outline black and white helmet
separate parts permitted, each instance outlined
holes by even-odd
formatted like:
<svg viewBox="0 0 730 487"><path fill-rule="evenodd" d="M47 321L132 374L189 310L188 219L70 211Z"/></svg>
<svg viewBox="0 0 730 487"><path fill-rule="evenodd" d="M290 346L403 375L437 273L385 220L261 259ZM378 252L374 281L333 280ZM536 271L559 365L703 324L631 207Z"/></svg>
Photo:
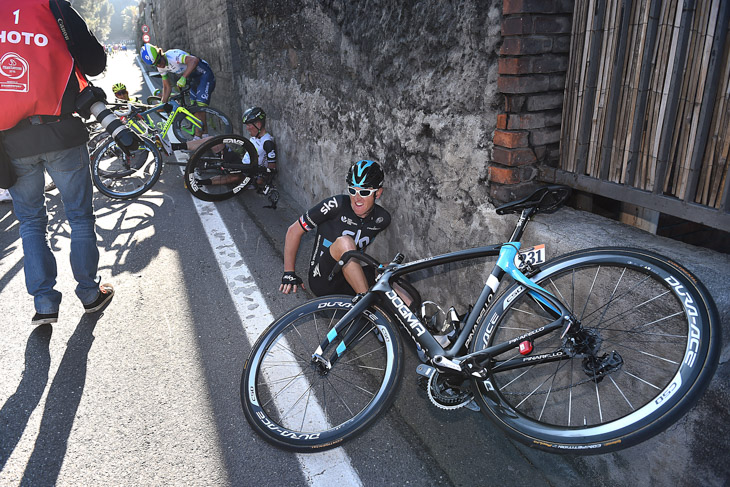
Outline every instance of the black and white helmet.
<svg viewBox="0 0 730 487"><path fill-rule="evenodd" d="M265 122L266 118L265 112L259 107L251 107L245 111L243 115L242 120L244 124L255 123L253 122L260 121Z"/></svg>

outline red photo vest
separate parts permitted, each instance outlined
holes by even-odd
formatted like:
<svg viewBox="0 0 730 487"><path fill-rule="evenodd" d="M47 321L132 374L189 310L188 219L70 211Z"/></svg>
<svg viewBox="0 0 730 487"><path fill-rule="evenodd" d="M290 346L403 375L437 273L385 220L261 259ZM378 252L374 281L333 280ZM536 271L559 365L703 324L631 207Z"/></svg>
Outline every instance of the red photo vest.
<svg viewBox="0 0 730 487"><path fill-rule="evenodd" d="M15 126L21 120L33 115L60 115L62 97L74 68L74 62L54 16L50 9L48 0L1 0L0 5L0 108L0 130L6 130ZM79 85L83 87L87 84L83 82Z"/></svg>

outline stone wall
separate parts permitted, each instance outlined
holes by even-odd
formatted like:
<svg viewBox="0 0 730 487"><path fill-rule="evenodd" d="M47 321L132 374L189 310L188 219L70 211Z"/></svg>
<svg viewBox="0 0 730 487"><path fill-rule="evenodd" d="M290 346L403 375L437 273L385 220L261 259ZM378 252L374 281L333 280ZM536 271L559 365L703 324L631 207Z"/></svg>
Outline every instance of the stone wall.
<svg viewBox="0 0 730 487"><path fill-rule="evenodd" d="M212 0L203 11L191 1L146 0L154 8L156 18L166 18L166 24L152 20L157 29L157 44L187 49L211 63L218 81L212 104L234 116L240 131L240 111L254 104L263 107L268 115L269 130L277 140L280 163L279 185L306 208L325 197L344 190L344 177L351 162L368 157L382 163L386 173L386 190L380 203L393 213L392 228L377 239L373 252L384 260L399 250L414 258L504 240L510 233L501 222L490 222L487 180L497 113L504 101L497 89L497 77L502 1L459 0L452 2L393 2L386 0L363 2L338 0L273 2ZM464 281L463 274L452 279Z"/></svg>
<svg viewBox="0 0 730 487"><path fill-rule="evenodd" d="M344 177L351 162L368 157L382 162L386 173L386 190L381 204L393 213L392 228L379 237L374 248L377 257L386 258L401 250L413 258L504 239L506 231L494 232L486 216L488 204L487 176L497 109L502 103L496 84L502 1L396 2L385 0L358 2L302 0L298 2L264 3L249 0L235 3L236 40L242 68L237 80L241 105L261 105L268 113L270 131L276 136L281 160L280 184L305 208L331 194L344 191Z"/></svg>

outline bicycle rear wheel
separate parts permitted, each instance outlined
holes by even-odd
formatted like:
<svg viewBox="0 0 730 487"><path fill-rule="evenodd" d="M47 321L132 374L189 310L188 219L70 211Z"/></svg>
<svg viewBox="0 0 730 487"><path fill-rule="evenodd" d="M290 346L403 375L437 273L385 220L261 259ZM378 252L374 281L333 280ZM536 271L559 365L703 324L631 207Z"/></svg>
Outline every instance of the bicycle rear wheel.
<svg viewBox="0 0 730 487"><path fill-rule="evenodd" d="M224 135L233 133L232 125L228 116L216 108L208 107L192 106L194 107L186 107L192 114L199 118L201 113L205 113L205 133L211 136ZM182 142L192 140L195 135L195 126L187 116L178 115L173 122L172 126L173 132L178 139Z"/></svg>
<svg viewBox="0 0 730 487"><path fill-rule="evenodd" d="M129 156L120 149L113 138L109 137L100 144L91 156L91 166L92 180L97 189L106 196L116 199L127 199L137 197L149 190L159 179L162 169L162 157L154 142L145 137L140 137L142 142L138 150L132 151Z"/></svg>
<svg viewBox="0 0 730 487"><path fill-rule="evenodd" d="M258 157L254 145L247 139L238 135L226 135L206 138L204 143L191 155L186 165L184 178L186 188L196 197L205 201L218 201L230 198L244 189L251 181L247 181L244 172L243 158L248 153L250 161L257 161ZM225 147L226 152L225 161L221 154Z"/></svg>
<svg viewBox="0 0 730 487"><path fill-rule="evenodd" d="M376 307L355 318L353 322L362 325L361 331L347 345L329 370L313 362L312 357L330 329L352 306L351 297L329 296L309 301L279 318L260 336L244 366L241 384L241 399L245 416L256 432L278 447L301 452L319 451L335 447L358 434L374 422L392 401L401 372L401 344L393 323ZM336 338L321 355L328 360L342 340Z"/></svg>
<svg viewBox="0 0 730 487"><path fill-rule="evenodd" d="M483 412L514 437L530 446L551 451L571 451L584 454L603 453L631 446L663 431L691 407L709 383L719 359L720 331L718 313L708 292L691 273L666 258L643 250L619 248L601 248L568 254L546 264L532 279L559 298L581 322L561 337L560 331L535 339L531 353L523 356L515 349L498 356L497 360L516 359L510 364L492 364L488 369L488 380L473 380L475 396ZM475 351L511 340L521 343L527 333L553 321L554 317L517 283L506 290L490 309L478 330L471 348Z"/></svg>

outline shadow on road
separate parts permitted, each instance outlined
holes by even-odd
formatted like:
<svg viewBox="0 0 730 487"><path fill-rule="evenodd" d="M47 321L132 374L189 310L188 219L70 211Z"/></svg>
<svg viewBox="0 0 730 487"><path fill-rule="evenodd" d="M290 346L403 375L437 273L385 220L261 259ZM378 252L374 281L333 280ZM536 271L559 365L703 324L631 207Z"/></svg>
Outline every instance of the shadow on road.
<svg viewBox="0 0 730 487"><path fill-rule="evenodd" d="M45 485L55 485L63 463L69 438L85 386L88 355L94 340L93 330L103 314L83 315L69 340L63 357L49 389L38 434L33 451L27 464L20 485L32 486ZM15 393L5 403L0 411L0 423L3 429L3 440L0 447L0 470L4 466L22 436L30 416L38 405L48 381L50 362L49 346L52 333L51 325L43 325L35 329L30 335L25 356L26 364L22 379Z"/></svg>
<svg viewBox="0 0 730 487"><path fill-rule="evenodd" d="M0 429L2 433L0 444L0 470L1 472L22 436L30 416L38 405L45 389L48 379L50 364L50 351L49 347L52 334L52 325L43 325L36 328L29 336L25 353L25 368L20 382L14 394L8 398L0 410Z"/></svg>

